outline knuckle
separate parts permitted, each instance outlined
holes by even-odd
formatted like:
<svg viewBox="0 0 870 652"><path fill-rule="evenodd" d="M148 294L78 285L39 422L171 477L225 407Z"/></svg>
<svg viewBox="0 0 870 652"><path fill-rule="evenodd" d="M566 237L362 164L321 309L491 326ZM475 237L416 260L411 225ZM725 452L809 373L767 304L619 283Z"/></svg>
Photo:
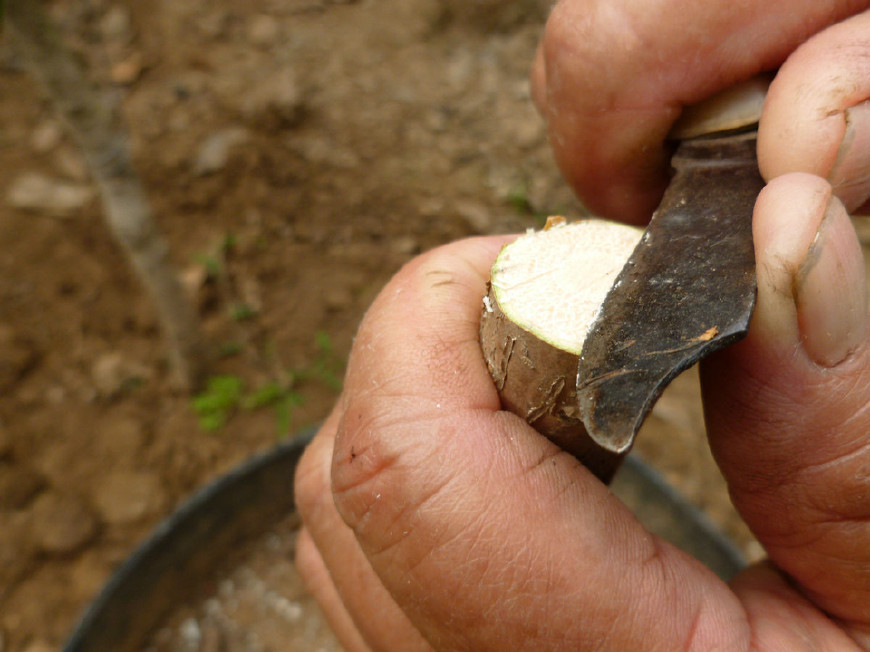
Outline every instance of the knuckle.
<svg viewBox="0 0 870 652"><path fill-rule="evenodd" d="M375 507L390 487L389 471L395 464L396 453L390 447L384 434L386 426L383 414L375 405L381 402L369 396L367 400L348 401L339 428L332 465L332 490L336 506L347 524L355 530L363 528Z"/></svg>
<svg viewBox="0 0 870 652"><path fill-rule="evenodd" d="M430 524L428 507L439 502L452 471L434 463L439 451L438 441L441 424L436 420L421 420L409 417L385 406L383 401L365 400L349 403L339 430L332 470L332 490L336 508L345 522L354 532L360 544L370 557L387 557L406 568L412 568L419 556L428 554L434 543L427 534ZM414 440L423 435L432 438L432 445L422 446Z"/></svg>

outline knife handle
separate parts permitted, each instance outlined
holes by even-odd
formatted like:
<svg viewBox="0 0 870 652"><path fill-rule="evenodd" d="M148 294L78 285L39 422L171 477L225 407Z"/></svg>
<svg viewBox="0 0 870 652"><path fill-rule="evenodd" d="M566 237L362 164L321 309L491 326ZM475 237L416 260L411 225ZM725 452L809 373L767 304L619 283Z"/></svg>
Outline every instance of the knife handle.
<svg viewBox="0 0 870 652"><path fill-rule="evenodd" d="M762 73L729 88L698 103L685 107L681 115L671 128L668 139L680 141L693 138L749 129L758 124L768 88L772 80L772 73Z"/></svg>

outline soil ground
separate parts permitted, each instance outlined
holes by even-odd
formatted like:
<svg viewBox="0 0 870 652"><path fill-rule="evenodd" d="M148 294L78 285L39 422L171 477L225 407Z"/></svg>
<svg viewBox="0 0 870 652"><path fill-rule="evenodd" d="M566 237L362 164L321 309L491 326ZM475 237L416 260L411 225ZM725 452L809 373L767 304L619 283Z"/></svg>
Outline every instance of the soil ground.
<svg viewBox="0 0 870 652"><path fill-rule="evenodd" d="M189 396L173 389L154 309L102 221L95 190L80 155L40 89L7 47L0 77L0 651L56 649L110 574L152 528L194 490L294 430L322 419L336 396L335 384L362 313L386 280L416 253L455 239L481 233L513 232L540 225L545 214L583 215L552 163L543 127L530 102L527 76L548 3L536 0L350 0L58 0L49 6L73 47L121 98L135 161L216 357L209 372L225 380L210 393L218 411L202 424ZM662 399L639 442L639 450L754 555L758 551L732 511L706 449L695 378L688 374Z"/></svg>

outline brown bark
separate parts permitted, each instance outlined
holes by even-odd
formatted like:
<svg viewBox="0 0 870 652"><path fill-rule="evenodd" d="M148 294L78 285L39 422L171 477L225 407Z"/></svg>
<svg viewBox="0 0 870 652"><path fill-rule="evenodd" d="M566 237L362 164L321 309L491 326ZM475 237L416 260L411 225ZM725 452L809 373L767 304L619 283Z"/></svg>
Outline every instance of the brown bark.
<svg viewBox="0 0 870 652"><path fill-rule="evenodd" d="M500 308L494 292L489 286L481 317L480 338L483 354L498 391L504 408L522 417L539 432L578 459L606 483L610 482L624 456L612 453L602 448L589 437L580 417L576 399L576 380L579 359L577 355L549 344L510 320Z"/></svg>

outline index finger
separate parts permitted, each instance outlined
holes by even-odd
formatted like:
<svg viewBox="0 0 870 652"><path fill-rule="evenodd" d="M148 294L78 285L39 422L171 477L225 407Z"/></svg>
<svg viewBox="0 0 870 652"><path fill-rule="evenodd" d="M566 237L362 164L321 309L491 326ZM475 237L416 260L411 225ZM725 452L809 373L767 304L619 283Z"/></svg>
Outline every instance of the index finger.
<svg viewBox="0 0 870 652"><path fill-rule="evenodd" d="M533 75L534 94L548 125L555 157L567 179L593 214L636 223L646 222L661 197L669 176L667 133L684 108L757 73L777 68L795 48L820 29L870 6L870 1L842 0L826 2L783 0L732 3L665 0L652 3L636 0L560 0L548 21Z"/></svg>

